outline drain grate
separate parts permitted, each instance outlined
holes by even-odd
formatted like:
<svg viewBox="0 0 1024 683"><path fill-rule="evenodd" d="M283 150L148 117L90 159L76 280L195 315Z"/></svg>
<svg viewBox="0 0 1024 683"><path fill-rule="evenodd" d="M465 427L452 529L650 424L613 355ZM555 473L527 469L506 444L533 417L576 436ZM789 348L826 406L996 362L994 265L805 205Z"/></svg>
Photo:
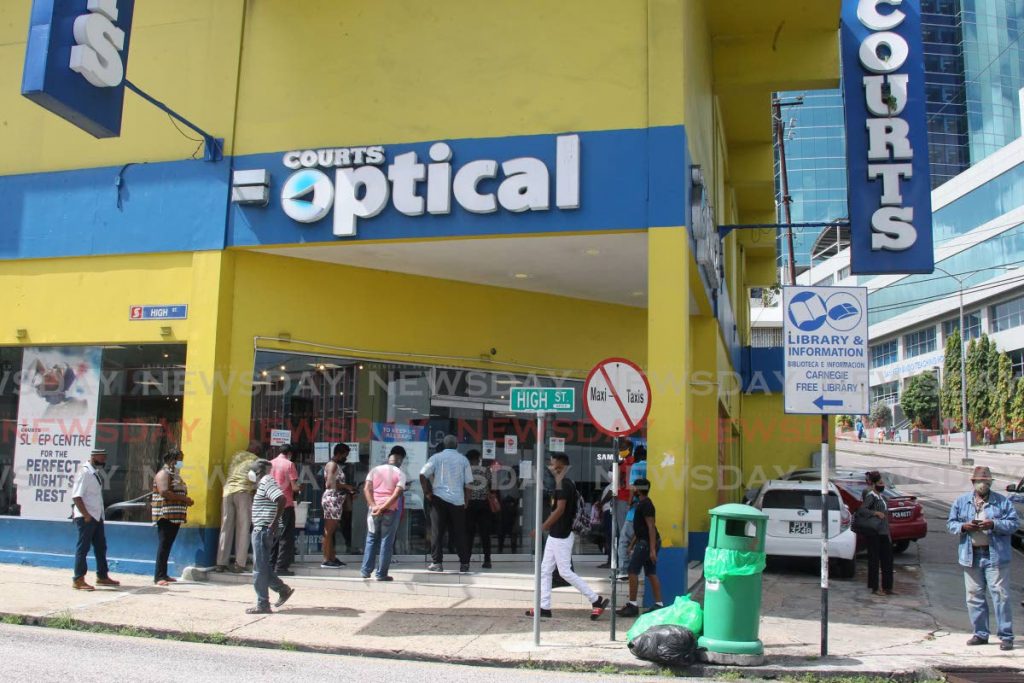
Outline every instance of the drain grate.
<svg viewBox="0 0 1024 683"><path fill-rule="evenodd" d="M1012 669L989 669L964 669L942 671L946 676L948 683L1024 683L1024 672Z"/></svg>

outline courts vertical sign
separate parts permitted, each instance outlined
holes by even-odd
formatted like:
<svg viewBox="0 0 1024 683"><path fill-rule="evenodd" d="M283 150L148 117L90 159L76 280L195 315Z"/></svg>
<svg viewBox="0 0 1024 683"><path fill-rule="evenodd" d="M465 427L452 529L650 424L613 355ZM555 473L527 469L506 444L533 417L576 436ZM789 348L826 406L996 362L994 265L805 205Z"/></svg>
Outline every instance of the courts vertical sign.
<svg viewBox="0 0 1024 683"><path fill-rule="evenodd" d="M851 273L856 274L931 273L934 267L929 154L927 135L920 0L843 0L841 19L842 70L847 149L849 216L851 227Z"/></svg>
<svg viewBox="0 0 1024 683"><path fill-rule="evenodd" d="M116 137L120 135L129 43L134 10L134 0L34 0L32 4L22 85L22 95L98 138Z"/></svg>
<svg viewBox="0 0 1024 683"><path fill-rule="evenodd" d="M20 382L17 436L15 451L15 482L22 517L38 519L60 520L67 519L71 511L71 488L80 464L88 460L95 443L96 421L100 387L101 349L96 347L30 347L24 349Z"/></svg>

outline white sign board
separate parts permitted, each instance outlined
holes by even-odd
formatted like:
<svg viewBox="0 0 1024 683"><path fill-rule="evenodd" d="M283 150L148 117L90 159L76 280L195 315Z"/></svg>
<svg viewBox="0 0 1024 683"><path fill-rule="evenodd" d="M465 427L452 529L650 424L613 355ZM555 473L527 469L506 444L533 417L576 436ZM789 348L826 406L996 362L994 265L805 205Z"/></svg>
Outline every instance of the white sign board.
<svg viewBox="0 0 1024 683"><path fill-rule="evenodd" d="M289 444L291 440L291 431L286 429L271 429L270 444L272 446L283 446Z"/></svg>
<svg viewBox="0 0 1024 683"><path fill-rule="evenodd" d="M785 403L785 412L795 414L868 414L869 370L867 288L847 287L808 287L786 286L783 293Z"/></svg>
<svg viewBox="0 0 1024 683"><path fill-rule="evenodd" d="M584 405L586 413L598 430L609 436L615 437L628 435L641 428L649 413L651 402L651 390L646 376L636 364L621 358L612 358L600 362L589 374L584 387Z"/></svg>
<svg viewBox="0 0 1024 683"><path fill-rule="evenodd" d="M551 452L564 453L565 451L565 438L551 437L549 440L549 449Z"/></svg>
<svg viewBox="0 0 1024 683"><path fill-rule="evenodd" d="M496 459L496 440L484 440L482 443L482 460L492 460Z"/></svg>
<svg viewBox="0 0 1024 683"><path fill-rule="evenodd" d="M518 440L516 435L506 435L504 438L504 455L516 455L518 452Z"/></svg>

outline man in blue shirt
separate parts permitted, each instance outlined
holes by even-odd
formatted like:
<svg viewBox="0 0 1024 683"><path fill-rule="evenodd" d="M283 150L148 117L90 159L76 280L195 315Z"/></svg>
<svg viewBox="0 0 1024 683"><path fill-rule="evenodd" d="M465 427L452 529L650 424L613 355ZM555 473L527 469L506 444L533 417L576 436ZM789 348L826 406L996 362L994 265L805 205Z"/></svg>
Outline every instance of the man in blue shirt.
<svg viewBox="0 0 1024 683"><path fill-rule="evenodd" d="M428 571L443 572L443 543L446 531L452 535L460 561L460 572L465 573L469 571L470 550L466 538L466 507L474 477L469 460L457 451L458 441L454 435L447 435L443 441L444 449L430 458L420 472L420 479L425 498L430 506L432 563L428 566Z"/></svg>
<svg viewBox="0 0 1024 683"><path fill-rule="evenodd" d="M974 633L967 646L987 645L990 633L989 612L985 590L992 599L1002 650L1013 650L1013 637L1011 603L1008 589L1011 555L1011 537L1018 527L1018 516L1015 508L1007 498L990 490L993 479L989 467L977 466L974 470L971 479L975 490L957 498L951 508L947 522L949 533L959 536L958 560L964 570L967 606Z"/></svg>
<svg viewBox="0 0 1024 683"><path fill-rule="evenodd" d="M634 519L638 500L636 496L631 496L630 505L625 517L625 522L620 532L619 542L617 550L619 558L618 567L618 580L624 580L628 578L627 570L630 556L629 548L634 536ZM631 487L639 480L647 478L647 457L646 448L642 445L637 445L634 454L634 461L629 471L627 484Z"/></svg>

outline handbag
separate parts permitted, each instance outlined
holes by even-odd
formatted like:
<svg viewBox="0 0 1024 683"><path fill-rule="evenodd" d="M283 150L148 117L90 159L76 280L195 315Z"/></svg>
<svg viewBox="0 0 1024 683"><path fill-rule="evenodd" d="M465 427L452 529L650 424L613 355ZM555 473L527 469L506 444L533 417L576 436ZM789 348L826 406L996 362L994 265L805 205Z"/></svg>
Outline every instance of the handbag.
<svg viewBox="0 0 1024 683"><path fill-rule="evenodd" d="M867 505L866 499L854 516L853 525L853 529L856 533L877 535L881 533L884 522L884 520L876 516L873 511Z"/></svg>
<svg viewBox="0 0 1024 683"><path fill-rule="evenodd" d="M501 509L501 504L499 498L495 492L488 492L487 498L490 510L492 514L496 514L500 513Z"/></svg>

